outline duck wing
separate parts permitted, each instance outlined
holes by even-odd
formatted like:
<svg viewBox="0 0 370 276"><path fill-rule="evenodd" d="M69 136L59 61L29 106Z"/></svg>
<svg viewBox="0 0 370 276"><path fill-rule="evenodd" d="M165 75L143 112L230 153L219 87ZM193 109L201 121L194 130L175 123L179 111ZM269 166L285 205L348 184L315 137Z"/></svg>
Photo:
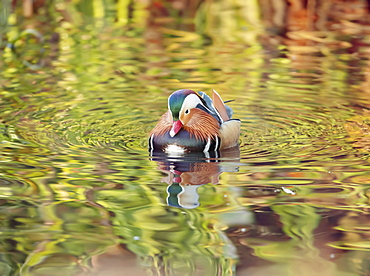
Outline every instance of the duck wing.
<svg viewBox="0 0 370 276"><path fill-rule="evenodd" d="M222 100L222 99L218 93L213 89L212 92L212 96L213 104L215 108L219 113L223 121L228 121L230 118L227 113L227 111L224 103Z"/></svg>
<svg viewBox="0 0 370 276"><path fill-rule="evenodd" d="M208 95L201 91L198 91L198 93L201 98L204 105L198 105L197 108L201 109L206 112L213 116L221 125L223 121L218 112L214 106L212 100Z"/></svg>
<svg viewBox="0 0 370 276"><path fill-rule="evenodd" d="M201 97L204 102L207 109L208 114L209 113L219 121L222 123L229 120L232 116L233 112L231 108L229 106L225 105L218 93L214 90L213 91L212 99L206 94L202 91L198 91L199 96Z"/></svg>
<svg viewBox="0 0 370 276"><path fill-rule="evenodd" d="M233 112L232 108L226 105L224 105L226 109L227 114L229 118L232 118ZM231 101L233 101L232 99ZM227 102L229 102L228 100Z"/></svg>

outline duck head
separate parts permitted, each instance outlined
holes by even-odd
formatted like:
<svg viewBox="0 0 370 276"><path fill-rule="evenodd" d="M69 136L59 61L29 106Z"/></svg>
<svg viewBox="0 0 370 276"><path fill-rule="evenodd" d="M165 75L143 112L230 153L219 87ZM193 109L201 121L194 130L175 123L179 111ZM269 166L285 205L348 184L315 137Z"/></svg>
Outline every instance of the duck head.
<svg viewBox="0 0 370 276"><path fill-rule="evenodd" d="M193 109L199 105L204 107L204 104L201 98L193 90L185 89L181 89L183 90L178 90L171 94L168 100L168 108L171 114L173 122L172 127L170 131L170 136L173 137L180 131L183 126L190 125L195 116L200 113L198 112L200 111Z"/></svg>

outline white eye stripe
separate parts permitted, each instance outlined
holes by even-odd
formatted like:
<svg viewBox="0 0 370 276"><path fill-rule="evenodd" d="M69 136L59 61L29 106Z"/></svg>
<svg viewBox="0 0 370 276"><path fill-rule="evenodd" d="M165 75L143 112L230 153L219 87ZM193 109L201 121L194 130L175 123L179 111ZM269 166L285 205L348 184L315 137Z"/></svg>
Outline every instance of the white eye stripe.
<svg viewBox="0 0 370 276"><path fill-rule="evenodd" d="M203 104L198 96L194 94L189 94L185 99L182 105L180 112L180 114L184 112L187 115L186 110L189 110L190 112L190 109L194 108L199 104Z"/></svg>

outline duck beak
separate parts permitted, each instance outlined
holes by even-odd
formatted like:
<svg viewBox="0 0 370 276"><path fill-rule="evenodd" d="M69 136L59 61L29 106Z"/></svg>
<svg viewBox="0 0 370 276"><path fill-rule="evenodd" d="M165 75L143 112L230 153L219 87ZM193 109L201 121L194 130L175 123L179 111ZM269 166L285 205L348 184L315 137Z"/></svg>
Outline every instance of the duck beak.
<svg viewBox="0 0 370 276"><path fill-rule="evenodd" d="M179 119L178 121L174 121L171 129L169 134L170 134L171 137L173 137L179 132L183 125L181 121Z"/></svg>

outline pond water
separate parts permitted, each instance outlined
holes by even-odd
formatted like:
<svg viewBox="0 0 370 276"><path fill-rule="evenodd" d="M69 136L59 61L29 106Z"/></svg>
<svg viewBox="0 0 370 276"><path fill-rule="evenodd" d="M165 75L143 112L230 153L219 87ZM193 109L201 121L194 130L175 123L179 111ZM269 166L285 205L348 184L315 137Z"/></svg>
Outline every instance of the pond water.
<svg viewBox="0 0 370 276"><path fill-rule="evenodd" d="M286 40L267 35L264 40L256 39L262 34L258 26L251 30L200 19L195 24L166 17L144 26L141 20L128 25L99 17L90 17L64 7L68 15L43 14L16 24L9 14L8 32L15 37L13 50L2 48L0 104L0 275L169 275L173 276L194 275L370 275L370 222L369 203L370 189L369 35L361 28L361 35L355 36L333 31L310 37L313 33ZM148 133L166 110L168 96L177 89L191 89L208 93L215 88L234 110L234 117L242 120L240 148L219 153L222 157L208 159L204 156L150 156L147 149ZM146 10L137 8L138 18L145 15Z"/></svg>

